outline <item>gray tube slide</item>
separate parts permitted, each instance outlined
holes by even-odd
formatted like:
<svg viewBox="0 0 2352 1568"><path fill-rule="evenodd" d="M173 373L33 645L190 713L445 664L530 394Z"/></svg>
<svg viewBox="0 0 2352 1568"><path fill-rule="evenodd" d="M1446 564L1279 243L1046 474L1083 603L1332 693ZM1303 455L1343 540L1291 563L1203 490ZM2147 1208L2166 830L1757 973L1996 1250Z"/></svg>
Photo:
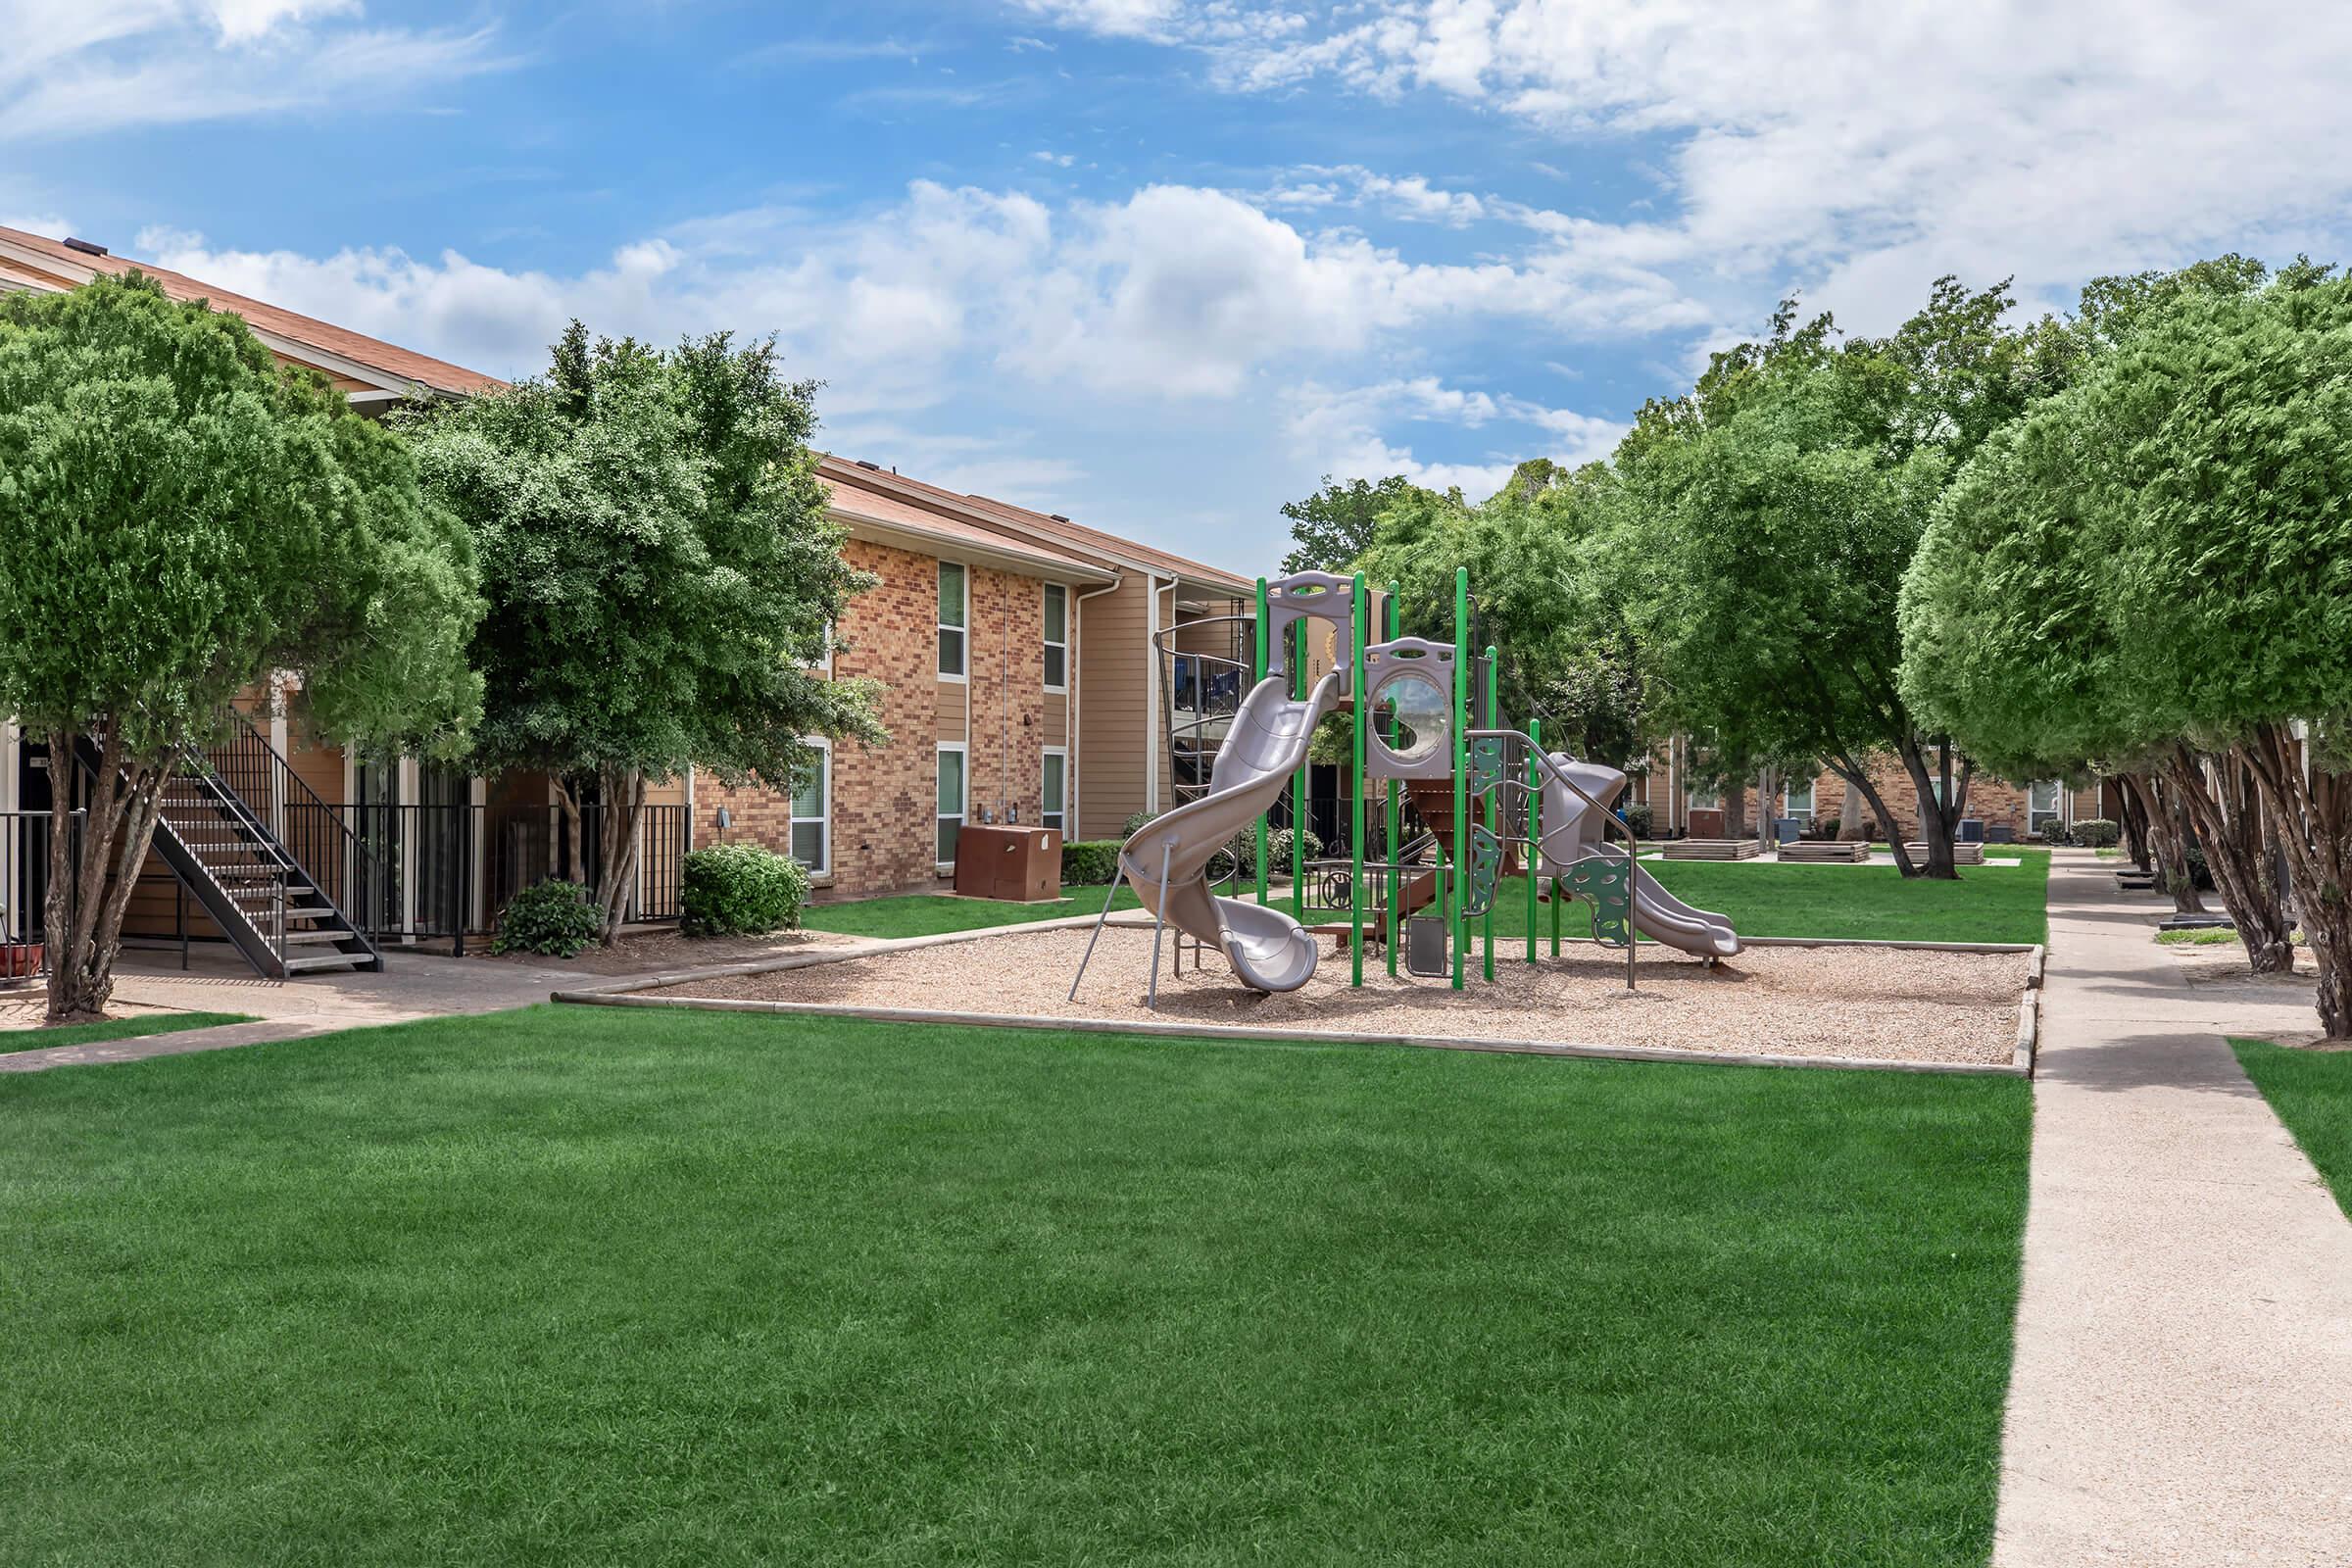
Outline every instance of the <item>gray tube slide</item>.
<svg viewBox="0 0 2352 1568"><path fill-rule="evenodd" d="M1546 886L1576 860L1593 856L1624 857L1628 852L1623 842L1609 842L1599 813L1564 780L1572 780L1606 813L1627 785L1624 773L1598 764L1575 761L1562 752L1549 755L1543 800L1542 871ZM1740 953L1740 940L1726 916L1692 907L1674 896L1637 863L1633 868L1633 922L1642 936L1704 958L1729 957Z"/></svg>
<svg viewBox="0 0 2352 1568"><path fill-rule="evenodd" d="M1302 702L1286 697L1286 676L1270 676L1255 685L1236 714L1218 753L1208 793L1144 825L1123 845L1119 867L1144 906L1196 939L1219 947L1239 979L1260 992L1292 992L1307 982L1317 965L1315 938L1285 912L1253 902L1216 897L1209 892L1203 872L1213 855L1263 814L1304 760L1313 728L1337 703L1341 672L1334 670Z"/></svg>

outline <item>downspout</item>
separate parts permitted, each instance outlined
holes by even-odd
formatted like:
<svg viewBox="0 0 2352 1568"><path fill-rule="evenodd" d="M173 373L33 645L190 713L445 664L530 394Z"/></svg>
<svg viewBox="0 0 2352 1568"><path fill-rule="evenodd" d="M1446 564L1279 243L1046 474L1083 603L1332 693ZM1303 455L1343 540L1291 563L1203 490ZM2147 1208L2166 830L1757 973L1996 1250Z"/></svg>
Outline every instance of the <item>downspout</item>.
<svg viewBox="0 0 2352 1568"><path fill-rule="evenodd" d="M1001 738L1001 757L999 821L1011 821L1007 811L1011 782L1009 763L1009 706L1011 682L1009 659L1009 636L1012 596L1011 584L1015 579L1008 574L1001 574L1004 582L1001 646L1000 718Z"/></svg>
<svg viewBox="0 0 2352 1568"><path fill-rule="evenodd" d="M1156 816L1159 809L1159 757L1165 722L1161 709L1160 661L1157 638L1161 630L1159 615L1160 580L1156 573L1147 571L1147 696L1145 760L1147 764L1145 808L1146 813ZM1173 589L1177 579L1171 576L1167 584Z"/></svg>
<svg viewBox="0 0 2352 1568"><path fill-rule="evenodd" d="M1068 688L1065 741L1070 758L1065 785L1066 798L1065 840L1083 837L1083 821L1079 814L1083 790L1082 744L1080 725L1082 694L1080 656L1083 648L1083 604L1090 598L1116 591L1124 585L1124 570L1115 572L1109 583L1074 596L1071 602L1070 648L1065 679Z"/></svg>

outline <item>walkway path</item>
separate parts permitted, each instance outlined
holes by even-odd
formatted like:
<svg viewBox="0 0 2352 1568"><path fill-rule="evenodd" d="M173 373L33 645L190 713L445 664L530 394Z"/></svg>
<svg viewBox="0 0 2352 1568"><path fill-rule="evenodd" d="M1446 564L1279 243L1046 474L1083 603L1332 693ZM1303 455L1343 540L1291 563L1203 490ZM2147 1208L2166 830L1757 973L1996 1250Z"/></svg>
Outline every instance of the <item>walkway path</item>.
<svg viewBox="0 0 2352 1568"><path fill-rule="evenodd" d="M2115 890L2110 864L2065 851L2052 862L2049 946L2023 1285L2005 1438L1995 1568L2238 1564L2277 1568L2352 1563L2352 1226L2234 1059L2223 1035L2308 1034L2317 1024L2300 985L2187 986L2176 958L2149 939L2161 906Z"/></svg>

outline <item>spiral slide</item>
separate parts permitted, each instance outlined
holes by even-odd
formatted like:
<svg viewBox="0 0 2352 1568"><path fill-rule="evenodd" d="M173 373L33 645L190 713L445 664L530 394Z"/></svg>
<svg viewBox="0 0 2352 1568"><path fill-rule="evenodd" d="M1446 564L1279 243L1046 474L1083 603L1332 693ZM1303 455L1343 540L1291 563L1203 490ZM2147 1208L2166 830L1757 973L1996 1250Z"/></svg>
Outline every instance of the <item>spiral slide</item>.
<svg viewBox="0 0 2352 1568"><path fill-rule="evenodd" d="M1217 755L1208 793L1144 825L1123 845L1119 868L1144 906L1189 935L1221 949L1240 981L1267 993L1297 990L1313 975L1317 958L1316 939L1288 914L1255 902L1216 897L1208 889L1204 870L1211 857L1265 813L1303 761L1315 724L1337 705L1342 676L1337 669L1323 678L1304 701L1287 697L1287 675L1274 675L1257 682L1238 710Z"/></svg>

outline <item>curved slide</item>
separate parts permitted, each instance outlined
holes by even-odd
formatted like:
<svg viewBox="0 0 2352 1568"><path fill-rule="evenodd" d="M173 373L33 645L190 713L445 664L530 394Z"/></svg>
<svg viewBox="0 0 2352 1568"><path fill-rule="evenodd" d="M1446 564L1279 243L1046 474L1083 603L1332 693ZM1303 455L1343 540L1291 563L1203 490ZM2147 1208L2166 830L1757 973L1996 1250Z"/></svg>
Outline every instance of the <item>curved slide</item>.
<svg viewBox="0 0 2352 1568"><path fill-rule="evenodd" d="M1623 772L1597 764L1576 761L1562 752L1548 755L1543 801L1542 870L1545 889L1575 861L1594 856L1624 857L1628 851L1622 843L1609 842L1601 815L1612 809L1627 781ZM1741 950L1739 935L1724 915L1695 908L1675 897L1637 863L1633 868L1633 922L1642 936L1703 958L1736 956ZM1572 780L1600 808L1600 813L1563 780Z"/></svg>
<svg viewBox="0 0 2352 1568"><path fill-rule="evenodd" d="M1220 898L1210 893L1204 876L1208 859L1266 811L1303 761L1315 724L1338 703L1340 671L1325 676L1304 701L1287 698L1285 675L1260 680L1239 709L1216 757L1209 793L1144 825L1122 846L1120 868L1144 906L1198 940L1220 947L1238 978L1254 989L1270 993L1297 990L1313 975L1317 957L1316 940L1287 913L1254 902Z"/></svg>

